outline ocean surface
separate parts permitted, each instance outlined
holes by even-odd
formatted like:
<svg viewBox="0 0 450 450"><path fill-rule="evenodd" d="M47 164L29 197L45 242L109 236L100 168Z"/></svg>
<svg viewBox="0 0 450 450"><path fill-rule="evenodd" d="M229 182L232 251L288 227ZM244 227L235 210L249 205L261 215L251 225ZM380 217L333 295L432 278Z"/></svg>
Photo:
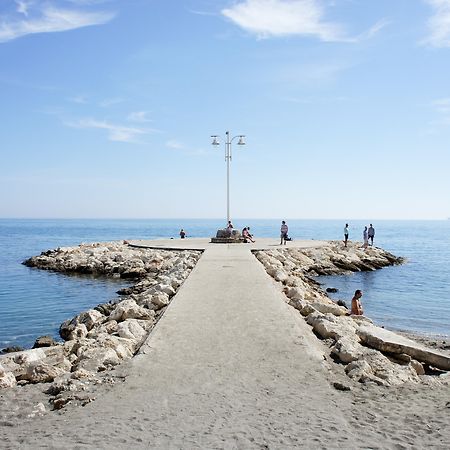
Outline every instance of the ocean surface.
<svg viewBox="0 0 450 450"><path fill-rule="evenodd" d="M21 264L24 260L45 250L87 242L110 241L128 239L177 238L180 228L184 228L190 237L214 236L217 229L225 226L222 220L156 220L32 220L0 219L0 349L9 346L31 347L38 336L48 334L58 338L58 329L61 322L85 310L115 298L117 290L129 284L123 281L89 276L69 276L52 272L28 268ZM378 324L390 329L414 332L430 336L450 337L450 220L444 221L379 221L373 223L376 230L375 245L407 258L406 265L387 268L369 273L359 273L347 276L320 277L319 281L326 287L334 287L340 290L333 298L345 300L349 306L354 290L362 289L364 293L362 300L365 313ZM344 222L333 220L287 220L290 235L295 239L342 239ZM236 227L250 226L255 237L273 237L278 241L280 220L234 220ZM350 240L361 240L363 227L369 223L361 221L350 221Z"/></svg>

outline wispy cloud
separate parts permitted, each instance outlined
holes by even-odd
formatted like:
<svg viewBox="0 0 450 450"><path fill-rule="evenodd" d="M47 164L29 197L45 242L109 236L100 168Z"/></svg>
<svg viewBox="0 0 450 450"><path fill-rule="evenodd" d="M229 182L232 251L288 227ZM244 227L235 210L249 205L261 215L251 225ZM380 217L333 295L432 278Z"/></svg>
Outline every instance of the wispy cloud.
<svg viewBox="0 0 450 450"><path fill-rule="evenodd" d="M433 15L429 18L428 22L429 36L423 40L422 43L434 47L450 47L450 0L423 0L433 8Z"/></svg>
<svg viewBox="0 0 450 450"><path fill-rule="evenodd" d="M189 10L189 12L196 15L207 16L217 16L217 13L213 12L204 11L198 10Z"/></svg>
<svg viewBox="0 0 450 450"><path fill-rule="evenodd" d="M66 9L55 6L48 2L42 3L28 1L16 0L17 9L16 14L5 16L0 24L0 43L7 42L30 34L56 32L66 31L89 26L104 24L108 22L114 18L115 12L97 11L91 11L76 9Z"/></svg>
<svg viewBox="0 0 450 450"><path fill-rule="evenodd" d="M116 98L109 98L102 100L99 104L99 106L103 108L107 108L111 106L119 104L125 101L123 100L125 99L118 97L114 97Z"/></svg>
<svg viewBox="0 0 450 450"><path fill-rule="evenodd" d="M443 98L432 101L432 105L434 108L438 113L450 116L450 97L446 98Z"/></svg>
<svg viewBox="0 0 450 450"><path fill-rule="evenodd" d="M109 140L119 142L138 143L137 137L148 134L154 131L149 129L138 127L133 127L116 124L111 123L105 120L99 120L91 118L85 118L75 121L65 122L66 125L74 128L85 129L98 129L107 131Z"/></svg>
<svg viewBox="0 0 450 450"><path fill-rule="evenodd" d="M181 150L185 149L185 145L180 142L181 141L174 140L170 140L166 142L166 147L171 148L169 149Z"/></svg>
<svg viewBox="0 0 450 450"><path fill-rule="evenodd" d="M319 62L314 62L302 64L298 64L294 62L278 68L272 73L272 79L277 82L287 86L294 87L303 86L315 88L318 86L328 85L334 83L337 78L344 72L354 67L356 63L352 63L336 60L330 60Z"/></svg>
<svg viewBox="0 0 450 450"><path fill-rule="evenodd" d="M237 4L230 8L221 10L223 15L245 30L262 37L268 37L292 35L307 35L317 37L321 40L326 41L339 41L345 39L345 35L341 25L325 21L323 18L324 13L323 9L316 0L246 0Z"/></svg>
<svg viewBox="0 0 450 450"><path fill-rule="evenodd" d="M68 100L69 101L73 103L80 104L87 104L88 102L88 97L85 95L80 94L72 97L69 97Z"/></svg>
<svg viewBox="0 0 450 450"><path fill-rule="evenodd" d="M438 99L434 100L428 105L434 110L435 114L434 118L431 120L429 122L425 128L421 133L423 135L435 135L441 132L443 129L448 130L450 123L450 97L443 97Z"/></svg>
<svg viewBox="0 0 450 450"><path fill-rule="evenodd" d="M23 0L15 0L15 2L17 6L17 12L26 16L28 16L28 8L31 6L32 2Z"/></svg>
<svg viewBox="0 0 450 450"><path fill-rule="evenodd" d="M342 24L326 21L325 16L325 9L319 0L243 0L231 7L221 10L222 14L244 30L256 35L260 38L279 37L291 35L308 36L331 42L354 42L372 37L377 33L387 24L385 20L378 22L367 31L356 37L349 36Z"/></svg>
<svg viewBox="0 0 450 450"><path fill-rule="evenodd" d="M146 111L136 111L138 112L133 112L128 115L127 119L130 121L140 123L145 123L152 122L152 121L148 116L148 112Z"/></svg>
<svg viewBox="0 0 450 450"><path fill-rule="evenodd" d="M205 156L210 154L211 152L201 148L194 149L189 147L189 146L180 141L175 139L171 139L166 142L166 147L172 150L179 151L183 153L184 154L192 156Z"/></svg>
<svg viewBox="0 0 450 450"><path fill-rule="evenodd" d="M392 23L391 19L383 18L377 22L368 30L360 34L356 39L356 41L359 41L372 38L377 34L383 29Z"/></svg>

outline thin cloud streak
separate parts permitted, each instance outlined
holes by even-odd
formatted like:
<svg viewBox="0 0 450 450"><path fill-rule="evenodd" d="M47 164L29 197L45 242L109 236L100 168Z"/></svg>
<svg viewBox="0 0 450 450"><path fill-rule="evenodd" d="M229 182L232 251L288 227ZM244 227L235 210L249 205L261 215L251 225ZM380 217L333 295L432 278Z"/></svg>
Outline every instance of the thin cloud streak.
<svg viewBox="0 0 450 450"><path fill-rule="evenodd" d="M90 118L84 118L77 121L65 122L65 125L73 128L84 129L95 129L106 130L108 133L108 140L118 142L139 143L136 138L139 136L148 134L156 130L152 130L143 128L126 126L117 124L113 124L106 121L102 121Z"/></svg>
<svg viewBox="0 0 450 450"><path fill-rule="evenodd" d="M211 152L201 148L195 149L189 148L183 143L175 139L171 139L173 140L169 140L165 143L166 147L170 149L175 151L179 151L187 155L192 156L199 156L203 157L204 156L208 156Z"/></svg>
<svg viewBox="0 0 450 450"><path fill-rule="evenodd" d="M450 0L426 0L424 1L432 7L434 14L429 18L428 22L429 36L422 41L423 44L439 48L450 47Z"/></svg>
<svg viewBox="0 0 450 450"><path fill-rule="evenodd" d="M432 102L432 106L436 109L436 111L442 114L446 114L450 115L450 98L442 98L436 100Z"/></svg>
<svg viewBox="0 0 450 450"><path fill-rule="evenodd" d="M148 123L153 121L147 117L148 113L147 111L135 111L137 112L133 112L128 115L127 119L132 122L143 123Z"/></svg>
<svg viewBox="0 0 450 450"><path fill-rule="evenodd" d="M18 6L21 13L20 18L14 18L4 19L0 26L0 44L31 34L57 32L67 31L89 26L105 24L114 18L116 14L113 12L91 12L78 10L58 8L48 5L34 11L32 16L30 9L30 3L21 2ZM25 15L25 20L22 16Z"/></svg>

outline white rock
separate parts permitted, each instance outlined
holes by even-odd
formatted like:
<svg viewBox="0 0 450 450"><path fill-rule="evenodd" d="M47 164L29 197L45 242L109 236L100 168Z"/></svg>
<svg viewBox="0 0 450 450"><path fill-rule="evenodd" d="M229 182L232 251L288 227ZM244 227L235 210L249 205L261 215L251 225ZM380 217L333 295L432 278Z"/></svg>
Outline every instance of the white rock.
<svg viewBox="0 0 450 450"><path fill-rule="evenodd" d="M31 413L26 416L29 418L33 418L38 415L42 415L46 413L46 409L43 403L38 403L33 409Z"/></svg>
<svg viewBox="0 0 450 450"><path fill-rule="evenodd" d="M282 282L288 279L289 276L287 272L282 269L278 269L273 276L276 281L281 282Z"/></svg>
<svg viewBox="0 0 450 450"><path fill-rule="evenodd" d="M88 331L92 329L95 324L102 321L105 317L99 311L92 309L89 310L82 313L77 316L77 320L79 324L84 324L86 327Z"/></svg>
<svg viewBox="0 0 450 450"><path fill-rule="evenodd" d="M340 316L347 315L349 311L345 308L330 302L325 303L319 302L312 302L311 305L313 307L320 312L325 314L326 313L330 313L336 316Z"/></svg>
<svg viewBox="0 0 450 450"><path fill-rule="evenodd" d="M363 349L358 340L358 336L354 335L352 337L344 336L338 339L334 346L331 348L331 353L337 356L339 360L345 363L349 363L357 360L361 357L363 353Z"/></svg>
<svg viewBox="0 0 450 450"><path fill-rule="evenodd" d="M111 313L108 320L115 320L118 322L131 318L150 320L154 318L154 312L144 308L136 304L135 300L125 300L118 304L118 305Z"/></svg>
<svg viewBox="0 0 450 450"><path fill-rule="evenodd" d="M120 337L128 339L132 339L137 341L141 341L147 334L145 330L144 330L136 319L128 319L120 323L119 323L117 332Z"/></svg>
<svg viewBox="0 0 450 450"><path fill-rule="evenodd" d="M32 383L49 382L53 381L57 377L65 372L64 370L41 362L34 362L27 366L25 375L20 378L28 381Z"/></svg>
<svg viewBox="0 0 450 450"><path fill-rule="evenodd" d="M88 371L95 372L105 370L110 367L118 365L121 362L115 351L111 348L91 348L83 352L74 365L75 370L84 369Z"/></svg>
<svg viewBox="0 0 450 450"><path fill-rule="evenodd" d="M313 327L314 331L324 338L332 338L336 340L344 336L350 336L355 333L356 330L350 321L344 319L351 319L344 317L338 317L329 313L325 314L319 313L313 313L308 316L307 321Z"/></svg>
<svg viewBox="0 0 450 450"><path fill-rule="evenodd" d="M6 371L4 367L0 364L0 389L13 387L17 385L16 379L13 373L9 371Z"/></svg>
<svg viewBox="0 0 450 450"><path fill-rule="evenodd" d="M88 332L87 328L85 324L81 323L82 324L77 324L73 330L68 334L68 339L71 340L77 339L79 338L83 338L87 336Z"/></svg>
<svg viewBox="0 0 450 450"><path fill-rule="evenodd" d="M170 299L168 294L164 292L160 292L153 295L152 294L151 303L156 306L156 310L162 308L166 306L170 303Z"/></svg>

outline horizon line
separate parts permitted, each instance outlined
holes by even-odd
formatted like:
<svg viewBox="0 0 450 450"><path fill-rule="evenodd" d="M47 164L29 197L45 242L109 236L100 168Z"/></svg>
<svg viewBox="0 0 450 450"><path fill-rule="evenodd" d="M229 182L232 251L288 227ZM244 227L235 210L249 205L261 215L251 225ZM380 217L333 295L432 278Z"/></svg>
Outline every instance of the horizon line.
<svg viewBox="0 0 450 450"><path fill-rule="evenodd" d="M55 217L0 217L0 220L130 220L140 220L144 221L153 220L199 220L224 221L226 224L226 219L214 217ZM373 218L369 219L361 218L293 218L286 217L282 218L276 217L259 217L255 218L243 217L237 217L231 221L277 220L308 221L341 221L345 222L356 221L435 221L445 221L450 220L450 217L442 218Z"/></svg>

